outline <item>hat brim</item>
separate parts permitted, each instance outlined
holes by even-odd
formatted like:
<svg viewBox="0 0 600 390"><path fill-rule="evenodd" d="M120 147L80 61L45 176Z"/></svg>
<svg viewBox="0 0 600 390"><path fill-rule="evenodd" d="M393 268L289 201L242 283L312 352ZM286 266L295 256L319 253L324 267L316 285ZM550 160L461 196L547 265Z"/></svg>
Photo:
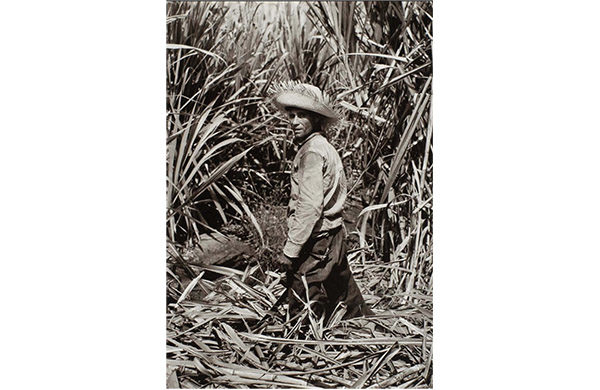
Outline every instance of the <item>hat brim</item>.
<svg viewBox="0 0 600 390"><path fill-rule="evenodd" d="M338 114L333 110L327 106L309 97L297 92L291 91L286 91L278 93L273 99L273 102L280 110L285 111L290 108L298 108L316 113L328 119L328 122L334 122L340 119L339 118Z"/></svg>

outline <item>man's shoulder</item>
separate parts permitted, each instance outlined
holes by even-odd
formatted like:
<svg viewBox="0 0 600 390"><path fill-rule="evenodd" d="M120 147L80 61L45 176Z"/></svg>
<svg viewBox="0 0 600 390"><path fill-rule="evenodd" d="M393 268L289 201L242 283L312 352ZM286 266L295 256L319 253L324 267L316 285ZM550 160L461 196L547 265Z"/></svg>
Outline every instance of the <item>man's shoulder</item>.
<svg viewBox="0 0 600 390"><path fill-rule="evenodd" d="M328 149L329 150L333 147L325 137L321 133L317 133L307 141L305 149L305 153L313 152L318 154L324 157L326 157Z"/></svg>

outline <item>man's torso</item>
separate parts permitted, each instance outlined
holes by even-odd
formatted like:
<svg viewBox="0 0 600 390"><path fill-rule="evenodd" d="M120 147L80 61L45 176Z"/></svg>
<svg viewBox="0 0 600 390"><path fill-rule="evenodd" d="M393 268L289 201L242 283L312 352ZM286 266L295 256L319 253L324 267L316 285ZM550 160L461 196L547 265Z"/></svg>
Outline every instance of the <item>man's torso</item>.
<svg viewBox="0 0 600 390"><path fill-rule="evenodd" d="M293 161L291 179L291 195L288 214L292 215L298 207L298 200L300 187L298 182L302 179L300 170L301 166L301 160L305 157L307 153L314 153L320 156L323 160L323 178L322 176L323 196L322 213L321 217L317 222L313 230L313 234L334 229L342 224L342 213L347 193L347 184L342 162L340 157L336 150L327 140L324 136L319 133L314 133L301 146Z"/></svg>

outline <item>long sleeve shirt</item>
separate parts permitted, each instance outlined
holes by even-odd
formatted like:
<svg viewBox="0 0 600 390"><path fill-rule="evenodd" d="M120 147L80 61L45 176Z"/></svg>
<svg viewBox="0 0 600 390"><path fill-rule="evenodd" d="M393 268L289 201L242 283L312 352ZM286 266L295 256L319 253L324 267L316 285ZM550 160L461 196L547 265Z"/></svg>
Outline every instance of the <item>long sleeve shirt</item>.
<svg viewBox="0 0 600 390"><path fill-rule="evenodd" d="M335 228L342 225L342 212L347 193L347 184L341 159L334 147L328 142L322 134L317 132L310 135L300 147L293 161L291 177L291 197L288 207L288 231L287 240L283 250L285 255L292 258L298 257L301 250L312 234L318 234Z"/></svg>

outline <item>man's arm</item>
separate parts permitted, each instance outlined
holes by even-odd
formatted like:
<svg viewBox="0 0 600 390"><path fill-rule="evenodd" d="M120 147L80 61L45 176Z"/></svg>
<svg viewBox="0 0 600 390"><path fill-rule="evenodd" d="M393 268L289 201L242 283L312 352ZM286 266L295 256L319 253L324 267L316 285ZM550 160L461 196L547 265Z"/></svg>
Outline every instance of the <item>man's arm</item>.
<svg viewBox="0 0 600 390"><path fill-rule="evenodd" d="M294 258L298 257L302 247L308 240L316 224L322 216L324 191L323 186L323 158L318 154L314 152L308 152L302 156L299 163L298 188L298 197L294 214L289 217L288 224L288 237L283 251L284 255L290 258Z"/></svg>

